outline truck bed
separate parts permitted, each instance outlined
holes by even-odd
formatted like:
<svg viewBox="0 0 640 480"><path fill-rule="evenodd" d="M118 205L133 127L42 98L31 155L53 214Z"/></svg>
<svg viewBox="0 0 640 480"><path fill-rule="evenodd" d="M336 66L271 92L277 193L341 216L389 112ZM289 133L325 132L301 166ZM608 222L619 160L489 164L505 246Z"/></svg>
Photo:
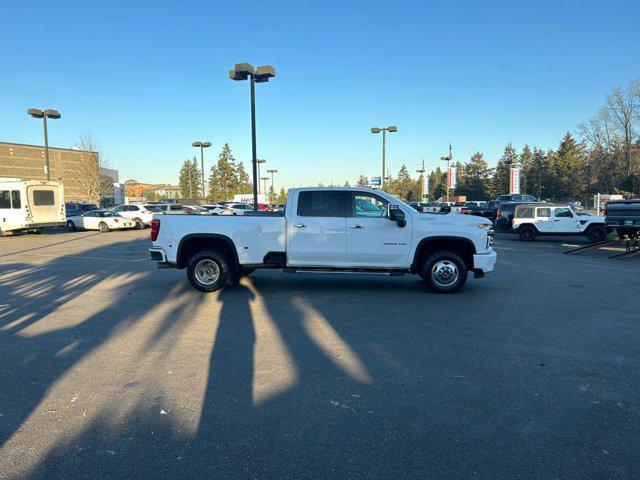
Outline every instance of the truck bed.
<svg viewBox="0 0 640 480"><path fill-rule="evenodd" d="M175 263L179 246L173 239L185 239L197 236L212 236L221 235L229 237L235 245L240 264L261 264L267 252L284 252L286 240L285 229L286 222L284 215L263 215L259 214L242 216L188 215L154 215L154 220L160 220L160 228L157 241L164 246L168 262Z"/></svg>

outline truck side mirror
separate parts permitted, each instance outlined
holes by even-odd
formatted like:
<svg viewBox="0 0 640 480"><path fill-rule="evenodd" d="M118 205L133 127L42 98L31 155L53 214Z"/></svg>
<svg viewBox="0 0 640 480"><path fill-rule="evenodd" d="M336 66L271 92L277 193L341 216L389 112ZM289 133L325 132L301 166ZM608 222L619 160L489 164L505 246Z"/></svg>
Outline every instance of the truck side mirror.
<svg viewBox="0 0 640 480"><path fill-rule="evenodd" d="M388 217L390 221L395 221L400 228L404 228L406 225L406 220L405 213L400 209L398 205L390 204L388 207Z"/></svg>

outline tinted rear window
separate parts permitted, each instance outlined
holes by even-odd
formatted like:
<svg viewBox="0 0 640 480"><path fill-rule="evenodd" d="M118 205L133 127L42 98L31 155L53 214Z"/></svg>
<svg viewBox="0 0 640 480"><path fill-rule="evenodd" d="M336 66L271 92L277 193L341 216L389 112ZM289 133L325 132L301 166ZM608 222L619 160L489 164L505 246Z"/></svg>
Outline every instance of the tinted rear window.
<svg viewBox="0 0 640 480"><path fill-rule="evenodd" d="M4 191L0 191L0 208L4 209L8 209L11 208L10 195L10 191L8 190L2 190Z"/></svg>
<svg viewBox="0 0 640 480"><path fill-rule="evenodd" d="M54 199L54 192L51 190L34 190L33 192L34 206L50 206L55 204Z"/></svg>
<svg viewBox="0 0 640 480"><path fill-rule="evenodd" d="M519 218L534 218L534 208L532 207L526 206L528 207L517 207L515 216Z"/></svg>
<svg viewBox="0 0 640 480"><path fill-rule="evenodd" d="M301 192L298 199L298 215L302 216L321 217L344 217L346 210L346 196L344 192L336 191L308 191L306 192Z"/></svg>

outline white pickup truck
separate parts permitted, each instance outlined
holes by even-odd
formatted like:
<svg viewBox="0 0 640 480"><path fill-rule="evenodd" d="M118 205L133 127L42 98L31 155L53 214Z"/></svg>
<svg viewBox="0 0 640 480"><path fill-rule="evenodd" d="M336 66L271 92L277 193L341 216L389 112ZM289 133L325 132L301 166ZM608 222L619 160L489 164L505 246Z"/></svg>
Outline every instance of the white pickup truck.
<svg viewBox="0 0 640 480"><path fill-rule="evenodd" d="M492 247L492 224L488 219L456 214L420 213L387 193L360 188L318 188L289 189L284 212L260 212L239 216L155 216L152 222L150 255L160 268L186 268L189 281L196 289L206 292L216 291L259 268L278 268L288 272L345 273L362 273L400 275L408 273L420 275L431 289L440 293L453 293L465 285L469 271L479 278L493 270L497 256Z"/></svg>

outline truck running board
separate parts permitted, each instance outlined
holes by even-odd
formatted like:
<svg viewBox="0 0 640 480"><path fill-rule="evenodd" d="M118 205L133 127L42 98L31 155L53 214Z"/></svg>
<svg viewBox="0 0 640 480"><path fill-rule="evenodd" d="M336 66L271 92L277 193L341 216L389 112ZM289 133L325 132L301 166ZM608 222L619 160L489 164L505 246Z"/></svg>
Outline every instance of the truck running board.
<svg viewBox="0 0 640 480"><path fill-rule="evenodd" d="M282 272L289 273L311 273L322 274L335 273L352 274L373 275L371 274L394 276L400 276L405 275L409 271L400 269L377 269L355 268L337 268L315 267L285 267Z"/></svg>

